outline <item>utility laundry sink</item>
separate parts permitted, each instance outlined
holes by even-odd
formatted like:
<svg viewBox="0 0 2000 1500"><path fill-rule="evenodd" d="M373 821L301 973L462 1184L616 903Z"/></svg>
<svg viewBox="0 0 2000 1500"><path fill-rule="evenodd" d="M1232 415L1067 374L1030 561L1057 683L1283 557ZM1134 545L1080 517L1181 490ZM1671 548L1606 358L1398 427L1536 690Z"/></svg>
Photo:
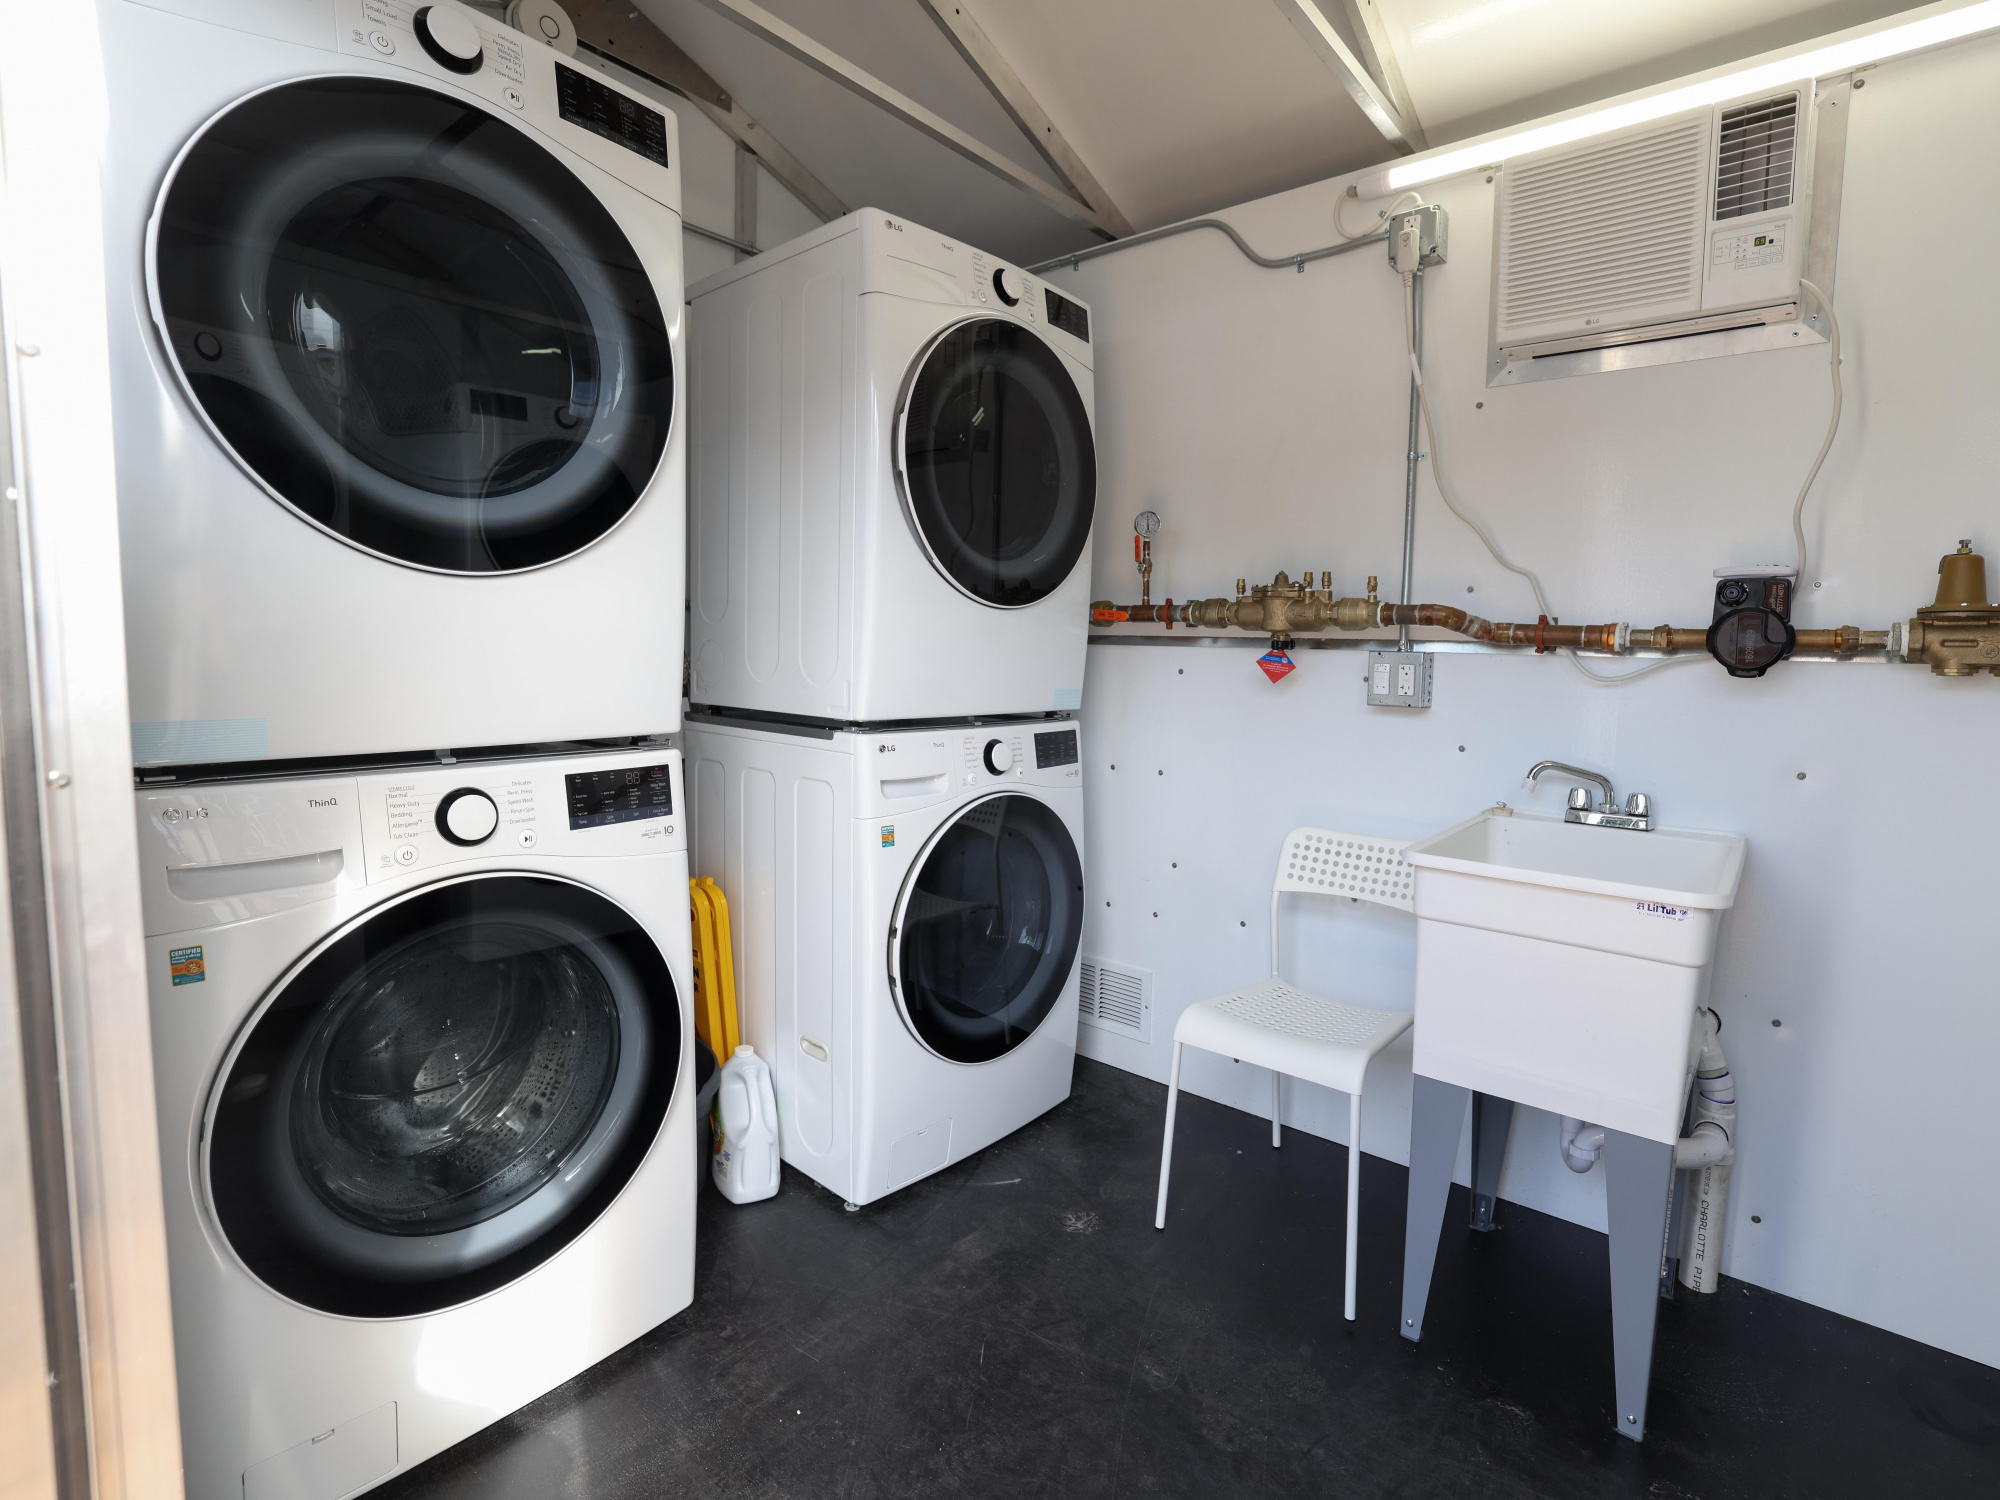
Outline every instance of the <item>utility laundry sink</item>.
<svg viewBox="0 0 2000 1500"><path fill-rule="evenodd" d="M1662 828L1645 833L1495 807L1406 848L1416 872L1414 900L1419 921L1413 1067L1421 1075L1669 1144L1678 1137L1695 1036L1694 1013L1703 996L1721 916L1734 902L1745 855L1744 839L1734 834Z"/></svg>

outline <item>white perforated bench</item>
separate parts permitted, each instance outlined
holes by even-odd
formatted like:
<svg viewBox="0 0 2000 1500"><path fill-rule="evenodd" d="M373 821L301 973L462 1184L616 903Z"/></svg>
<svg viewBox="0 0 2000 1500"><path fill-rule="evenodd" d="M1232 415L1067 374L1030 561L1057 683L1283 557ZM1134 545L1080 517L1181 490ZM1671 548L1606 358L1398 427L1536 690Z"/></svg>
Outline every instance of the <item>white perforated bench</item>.
<svg viewBox="0 0 2000 1500"><path fill-rule="evenodd" d="M1271 914L1271 978L1232 993L1199 1002L1182 1012L1175 1030L1155 1227L1164 1228L1183 1046L1193 1046L1272 1070L1272 1146L1281 1146L1279 1078L1299 1077L1349 1094L1350 1115L1345 1272L1345 1318L1355 1319L1361 1100L1367 1063L1412 1024L1411 1012L1351 1005L1323 998L1288 983L1280 976L1280 896L1292 892L1369 901L1413 912L1413 870L1401 853L1408 843L1304 826L1287 835L1273 884Z"/></svg>

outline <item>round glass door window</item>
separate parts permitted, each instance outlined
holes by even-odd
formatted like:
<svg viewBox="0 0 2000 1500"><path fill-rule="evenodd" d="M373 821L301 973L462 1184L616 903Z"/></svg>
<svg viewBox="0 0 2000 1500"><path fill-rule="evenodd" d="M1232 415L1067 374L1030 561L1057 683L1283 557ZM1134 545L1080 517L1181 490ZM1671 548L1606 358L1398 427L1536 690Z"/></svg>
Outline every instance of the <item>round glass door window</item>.
<svg viewBox="0 0 2000 1500"><path fill-rule="evenodd" d="M458 1303L515 1280L583 1232L637 1171L665 1119L679 1067L679 1001L660 951L622 909L581 887L545 877L491 875L436 886L364 917L319 951L271 999L228 1069L208 1125L208 1180L217 1222L246 1267L277 1291L310 1307L354 1317L410 1315Z"/></svg>
<svg viewBox="0 0 2000 1500"><path fill-rule="evenodd" d="M402 564L455 573L511 572L554 562L601 538L635 506L663 456L673 415L674 375L666 315L635 250L593 192L526 132L467 103L392 80L341 78L288 83L247 98L211 122L181 156L162 194L152 233L155 316L190 396L217 438L272 495L343 541Z"/></svg>
<svg viewBox="0 0 2000 1500"><path fill-rule="evenodd" d="M900 424L899 474L910 518L933 563L953 584L976 600L998 607L1021 607L1039 601L1063 584L1090 539L1096 491L1095 448L1082 396L1059 356L1030 329L1008 320L980 319L955 325L929 347L907 392Z"/></svg>
<svg viewBox="0 0 2000 1500"><path fill-rule="evenodd" d="M1071 975L1081 936L1083 878L1075 844L1059 815L1039 799L1012 793L993 796L967 807L933 840L906 886L891 936L891 981L902 1015L921 1042L944 1059L978 1064L1004 1056L1029 1037L1053 1009Z"/></svg>

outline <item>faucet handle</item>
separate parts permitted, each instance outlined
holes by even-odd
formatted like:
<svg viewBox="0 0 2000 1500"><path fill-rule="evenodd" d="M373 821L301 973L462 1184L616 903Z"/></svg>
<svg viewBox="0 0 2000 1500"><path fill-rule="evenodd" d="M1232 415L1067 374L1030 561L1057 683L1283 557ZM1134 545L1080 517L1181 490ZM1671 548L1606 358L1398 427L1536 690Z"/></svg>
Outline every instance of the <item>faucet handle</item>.
<svg viewBox="0 0 2000 1500"><path fill-rule="evenodd" d="M1592 805L1589 789L1581 786L1571 788L1568 795L1568 808L1575 811L1587 812L1592 810Z"/></svg>
<svg viewBox="0 0 2000 1500"><path fill-rule="evenodd" d="M1647 794L1635 792L1628 795L1626 806L1627 815L1635 817L1649 817L1651 810L1650 798Z"/></svg>

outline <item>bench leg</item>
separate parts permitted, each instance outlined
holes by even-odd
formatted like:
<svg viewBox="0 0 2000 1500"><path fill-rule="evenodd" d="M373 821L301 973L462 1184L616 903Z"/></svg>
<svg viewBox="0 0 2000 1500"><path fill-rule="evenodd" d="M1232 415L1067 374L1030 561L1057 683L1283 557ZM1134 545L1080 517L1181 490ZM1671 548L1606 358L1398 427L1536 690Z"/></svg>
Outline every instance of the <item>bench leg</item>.
<svg viewBox="0 0 2000 1500"><path fill-rule="evenodd" d="M1271 1145L1275 1149L1281 1146L1280 1132L1280 1084L1282 1075L1274 1068L1271 1075L1272 1108L1271 1113Z"/></svg>
<svg viewBox="0 0 2000 1500"><path fill-rule="evenodd" d="M1414 1076L1401 1332L1407 1340L1419 1341L1461 1132L1471 1091L1418 1074Z"/></svg>
<svg viewBox="0 0 2000 1500"><path fill-rule="evenodd" d="M1178 1090L1178 1083L1182 1057L1182 1044L1176 1041L1172 1055L1155 1223L1156 1229L1164 1229Z"/></svg>

